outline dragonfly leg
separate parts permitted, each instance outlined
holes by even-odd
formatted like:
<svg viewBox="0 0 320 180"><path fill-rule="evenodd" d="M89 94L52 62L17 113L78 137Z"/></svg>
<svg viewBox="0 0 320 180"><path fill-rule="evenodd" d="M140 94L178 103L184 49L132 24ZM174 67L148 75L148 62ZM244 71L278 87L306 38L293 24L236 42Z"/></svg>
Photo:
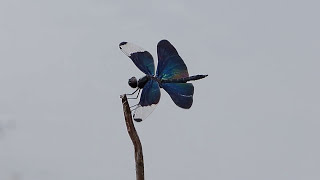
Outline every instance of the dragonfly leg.
<svg viewBox="0 0 320 180"><path fill-rule="evenodd" d="M136 93L139 89L138 87L134 92L129 94L124 94L130 96Z"/></svg>
<svg viewBox="0 0 320 180"><path fill-rule="evenodd" d="M135 91L134 93L131 94L129 95L133 95L135 92L138 91L138 93L136 97L132 97L133 98L129 97L128 99L137 99L140 93L141 89L139 88ZM139 91L138 90L139 90Z"/></svg>

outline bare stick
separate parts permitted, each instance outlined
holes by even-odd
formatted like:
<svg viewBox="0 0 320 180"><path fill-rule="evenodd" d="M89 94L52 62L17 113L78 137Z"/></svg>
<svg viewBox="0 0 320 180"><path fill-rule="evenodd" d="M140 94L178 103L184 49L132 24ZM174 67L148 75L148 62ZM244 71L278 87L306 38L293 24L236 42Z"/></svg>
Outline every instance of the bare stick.
<svg viewBox="0 0 320 180"><path fill-rule="evenodd" d="M125 94L120 96L120 97L122 100L123 108L125 119L127 130L130 137L133 143L135 151L136 173L136 180L144 180L144 166L143 157L142 146L138 135L133 122L131 113L127 98Z"/></svg>

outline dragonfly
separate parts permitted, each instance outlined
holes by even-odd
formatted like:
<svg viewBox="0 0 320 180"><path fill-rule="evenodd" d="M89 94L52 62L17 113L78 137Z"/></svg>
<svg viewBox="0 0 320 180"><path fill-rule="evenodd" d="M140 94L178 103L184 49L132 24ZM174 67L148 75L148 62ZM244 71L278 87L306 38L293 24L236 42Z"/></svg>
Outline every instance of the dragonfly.
<svg viewBox="0 0 320 180"><path fill-rule="evenodd" d="M140 122L148 117L159 103L161 94L159 89L162 88L166 91L177 106L184 109L189 109L193 103L194 85L188 81L195 81L206 77L209 75L199 75L189 76L186 64L184 62L173 45L167 40L161 40L157 45L158 63L156 73L153 57L149 52L138 46L132 43L126 42L121 42L119 45L120 50L131 59L136 66L146 75L139 79L135 77L130 78L128 81L129 86L136 89L134 92L126 95L134 95L136 92L138 96L127 99L137 99L139 96L141 89L142 91L139 102L139 103L131 107L136 107L132 110L134 121Z"/></svg>

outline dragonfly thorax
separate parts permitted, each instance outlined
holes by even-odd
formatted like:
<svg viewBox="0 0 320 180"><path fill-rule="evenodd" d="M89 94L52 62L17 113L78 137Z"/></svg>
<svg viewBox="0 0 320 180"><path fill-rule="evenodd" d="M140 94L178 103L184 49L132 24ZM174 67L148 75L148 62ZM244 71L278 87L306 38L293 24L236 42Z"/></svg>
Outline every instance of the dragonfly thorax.
<svg viewBox="0 0 320 180"><path fill-rule="evenodd" d="M131 77L128 81L129 86L133 88L137 88L137 87L141 89L142 89L149 80L150 78L147 76L145 76L143 77L138 80L137 81L136 77Z"/></svg>

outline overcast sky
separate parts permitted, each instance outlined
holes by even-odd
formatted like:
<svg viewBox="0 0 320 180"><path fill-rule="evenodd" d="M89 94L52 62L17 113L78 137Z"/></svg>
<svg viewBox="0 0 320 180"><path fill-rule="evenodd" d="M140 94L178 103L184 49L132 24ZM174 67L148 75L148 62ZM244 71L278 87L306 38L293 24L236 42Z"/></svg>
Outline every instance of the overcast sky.
<svg viewBox="0 0 320 180"><path fill-rule="evenodd" d="M188 67L190 74L210 74L206 79L195 82L194 104L191 109L185 110L176 106L165 91L161 90L161 99L155 111L143 123L135 123L143 145L146 179L159 180L196 180L320 180L320 174L320 86L319 82L320 74L320 44L319 1L290 1L280 0L258 1L249 0L207 1L156 1L63 0L50 1L30 0L0 0L0 180L78 180L135 179L133 147L125 127L120 94L133 92L127 83L128 77L144 75L119 49L118 44L123 41L134 42L149 51L157 63L156 46L161 39L168 39L176 48Z"/></svg>

